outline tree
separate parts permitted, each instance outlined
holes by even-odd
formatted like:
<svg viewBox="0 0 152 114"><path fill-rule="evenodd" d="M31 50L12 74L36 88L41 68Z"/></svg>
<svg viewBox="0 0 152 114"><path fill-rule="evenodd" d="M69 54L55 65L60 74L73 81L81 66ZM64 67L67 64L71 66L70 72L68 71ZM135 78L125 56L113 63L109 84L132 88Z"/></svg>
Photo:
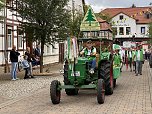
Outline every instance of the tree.
<svg viewBox="0 0 152 114"><path fill-rule="evenodd" d="M0 13L5 6L5 0L0 0ZM0 19L3 19L3 15L0 15Z"/></svg>
<svg viewBox="0 0 152 114"><path fill-rule="evenodd" d="M131 8L136 8L136 5L134 4L132 4Z"/></svg>
<svg viewBox="0 0 152 114"><path fill-rule="evenodd" d="M150 38L149 42L151 45L152 47L152 21L149 25L149 38Z"/></svg>
<svg viewBox="0 0 152 114"><path fill-rule="evenodd" d="M50 44L52 45L56 42L58 42L67 37L67 35L69 31L69 24L68 22L71 17L70 16L70 12L66 7L68 0L18 0L16 4L17 4L17 9L15 9L18 13L17 17L21 17L22 18L21 25L23 29L23 31L27 34L28 40L32 42L35 41L39 41L41 44L41 49L40 66L40 71L42 74L43 70L43 57L44 45Z"/></svg>
<svg viewBox="0 0 152 114"><path fill-rule="evenodd" d="M88 12L87 19L84 21L89 21L89 26L91 26L91 21L96 21L94 18L93 14L91 9L90 8Z"/></svg>
<svg viewBox="0 0 152 114"><path fill-rule="evenodd" d="M111 22L111 18L110 18L109 14L96 13L96 16L101 18L101 19L105 20L110 23Z"/></svg>

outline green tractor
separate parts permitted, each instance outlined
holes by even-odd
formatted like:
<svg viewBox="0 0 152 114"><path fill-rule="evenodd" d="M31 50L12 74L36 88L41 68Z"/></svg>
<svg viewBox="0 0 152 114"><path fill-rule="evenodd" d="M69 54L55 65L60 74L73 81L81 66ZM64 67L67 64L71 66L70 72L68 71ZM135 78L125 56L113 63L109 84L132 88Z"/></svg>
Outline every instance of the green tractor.
<svg viewBox="0 0 152 114"><path fill-rule="evenodd" d="M75 40L72 39L68 38L67 43L68 50L67 53L68 53L64 63L64 71L63 75L64 79L64 85L61 84L60 81L56 80L52 81L50 87L50 96L53 104L58 104L60 103L61 91L63 89L65 89L66 94L69 95L78 95L80 89L93 89L97 90L97 101L99 104L103 104L105 99L105 94L110 95L114 94L113 93L113 60L113 41L106 38L94 37L87 37L82 38L77 38L79 39L74 38L76 41L72 43L70 42ZM86 57L81 56L77 53L77 49L79 53L85 45L88 40L91 40L94 46L97 50L96 59L96 69L95 67L94 73L90 73L90 61L91 61L90 57L84 56ZM100 30L100 26L96 20L95 17L93 13L91 14L92 10L90 7L84 19L84 21L88 21L88 25L87 29L89 28L88 32ZM92 16L92 21L89 22L89 20L85 18L90 17L87 15L91 15L94 16L93 18ZM71 53L70 54L71 50L75 50L72 58L70 57ZM93 31L93 25L98 25L96 26L95 26ZM82 27L81 27L83 30L80 31L85 31ZM69 48L74 47L71 49ZM94 18L95 21L93 21ZM83 26L83 22L82 25Z"/></svg>
<svg viewBox="0 0 152 114"><path fill-rule="evenodd" d="M82 89L96 89L97 91L97 100L99 104L100 104L104 103L105 95L105 94L109 95L113 94L113 66L112 53L112 49L111 45L112 41L105 39L91 39L96 46L97 50L99 50L99 52L100 53L96 54L96 61L97 65L95 69L95 71L92 75L89 71L90 69L90 57L78 57L77 59L77 63L74 59L74 62L71 62L71 61L67 59L64 64L64 85L60 85L62 84L57 80L54 80L51 84L50 89L50 93L51 99L53 104L57 104L60 102L61 90L61 89L65 89L66 94L69 95L77 95L79 90ZM91 40L90 39L83 39L79 39L79 42L82 46L82 43L85 44L85 40ZM108 49L102 48L103 46L108 47Z"/></svg>

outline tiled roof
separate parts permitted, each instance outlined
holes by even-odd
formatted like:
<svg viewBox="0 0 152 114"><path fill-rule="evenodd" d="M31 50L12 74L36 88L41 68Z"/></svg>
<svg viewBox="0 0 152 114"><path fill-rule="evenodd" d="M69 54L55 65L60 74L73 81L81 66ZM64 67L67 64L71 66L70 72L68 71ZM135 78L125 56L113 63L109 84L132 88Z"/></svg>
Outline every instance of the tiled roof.
<svg viewBox="0 0 152 114"><path fill-rule="evenodd" d="M98 17L97 16L97 21L100 22L105 22L107 21L102 19Z"/></svg>
<svg viewBox="0 0 152 114"><path fill-rule="evenodd" d="M123 13L129 16L130 17L134 18L137 22L137 23L142 24L143 23L147 23L151 22L151 19L147 19L145 15L145 13L149 13L147 12L152 11L152 7L137 7L133 8L108 8L100 12L100 13L108 15L111 19L112 18L120 13Z"/></svg>
<svg viewBox="0 0 152 114"><path fill-rule="evenodd" d="M103 31L108 30L112 31L110 24L105 20L102 19L98 17L97 19L100 24L100 26L101 30L100 28L101 32L103 29Z"/></svg>

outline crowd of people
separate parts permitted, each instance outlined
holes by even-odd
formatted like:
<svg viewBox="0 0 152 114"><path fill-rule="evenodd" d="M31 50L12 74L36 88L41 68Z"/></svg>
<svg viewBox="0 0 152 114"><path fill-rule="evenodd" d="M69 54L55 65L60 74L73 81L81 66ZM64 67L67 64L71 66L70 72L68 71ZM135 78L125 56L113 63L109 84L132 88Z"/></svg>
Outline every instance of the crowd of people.
<svg viewBox="0 0 152 114"><path fill-rule="evenodd" d="M134 71L136 76L141 75L142 75L142 67L144 63L145 57L146 59L145 52L145 51L142 47L142 45L139 45L135 48L126 48L126 49L122 47L123 48L119 50L119 52L121 59L121 70L122 72L122 68L125 64L126 65L126 69L129 69L131 73L132 72Z"/></svg>
<svg viewBox="0 0 152 114"><path fill-rule="evenodd" d="M32 73L32 67L36 65L39 65L40 63L40 58L41 54L40 52L39 45L37 45L35 49L34 49L32 54L31 51L30 47L28 47L27 46L26 51L23 56L23 60L21 62L22 66L25 71L25 74L24 79L33 78L34 78L33 74ZM11 76L13 81L18 79L17 76L18 64L19 60L18 59L20 55L20 53L16 50L16 46L15 45L12 47L12 50L10 52L11 69Z"/></svg>
<svg viewBox="0 0 152 114"><path fill-rule="evenodd" d="M122 73L122 69L125 65L127 70L130 70L130 72L133 72L134 71L136 76L141 75L142 75L142 67L144 63L145 58L146 59L149 59L149 54L150 52L145 51L142 47L142 45L137 45L137 47L127 48L122 48L124 47L118 48L121 46L119 46L112 51L114 51L113 58L113 66L116 67L120 67L121 69L120 70ZM87 40L86 46L80 53L80 55L90 56L91 59L90 64L91 66L90 73L94 73L94 70L96 66L96 48L92 45L92 41L90 39L88 42Z"/></svg>

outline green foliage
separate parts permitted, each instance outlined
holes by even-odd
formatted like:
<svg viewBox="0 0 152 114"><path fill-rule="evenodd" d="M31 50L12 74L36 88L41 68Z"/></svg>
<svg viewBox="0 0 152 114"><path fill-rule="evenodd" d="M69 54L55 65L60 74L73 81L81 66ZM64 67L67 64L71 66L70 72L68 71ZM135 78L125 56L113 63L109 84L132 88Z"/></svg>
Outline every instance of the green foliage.
<svg viewBox="0 0 152 114"><path fill-rule="evenodd" d="M58 42L66 38L69 33L70 29L69 24L69 20L71 19L71 15L69 10L66 9L67 4L69 0L18 0L16 4L17 4L18 8L16 10L18 13L17 17L21 17L21 26L23 30L26 34L26 38L30 41L28 42L39 41L41 44L41 49L42 53L44 50L44 45L50 44L52 45L56 42ZM43 53L42 54L41 52L40 67L40 72L43 72Z"/></svg>
<svg viewBox="0 0 152 114"><path fill-rule="evenodd" d="M101 19L105 20L110 23L111 21L111 19L109 15L107 14L105 14L97 13L96 16L101 18Z"/></svg>
<svg viewBox="0 0 152 114"><path fill-rule="evenodd" d="M114 39L117 34L117 28L114 28L113 26L112 31L112 32L113 37Z"/></svg>
<svg viewBox="0 0 152 114"><path fill-rule="evenodd" d="M78 12L77 14L76 12L76 16L75 14L73 21L71 18L70 25L70 31L71 35L77 37L77 38L81 36L80 31L80 26L83 18L82 14Z"/></svg>
<svg viewBox="0 0 152 114"><path fill-rule="evenodd" d="M0 11L5 5L5 0L0 0Z"/></svg>
<svg viewBox="0 0 152 114"><path fill-rule="evenodd" d="M150 40L149 42L152 46L152 21L149 25L149 34Z"/></svg>
<svg viewBox="0 0 152 114"><path fill-rule="evenodd" d="M52 44L55 42L59 41L59 39L63 38L64 35L58 34L61 32L57 32L62 30L64 31L68 31L69 28L68 23L70 16L69 12L65 7L67 4L68 0L18 0L17 3L18 7L17 11L19 14L18 16L22 18L25 21L21 22L22 24L23 30L27 33L29 40L35 41L37 40L44 43L45 44Z"/></svg>
<svg viewBox="0 0 152 114"><path fill-rule="evenodd" d="M89 21L89 26L91 26L91 21L96 21L94 18L93 14L92 16L93 13L91 9L90 8L88 12L87 19L84 21Z"/></svg>
<svg viewBox="0 0 152 114"><path fill-rule="evenodd" d="M0 12L2 12L2 10L5 6L5 0L0 0ZM0 15L0 20L3 19L3 15Z"/></svg>
<svg viewBox="0 0 152 114"><path fill-rule="evenodd" d="M134 4L132 4L131 8L136 8L136 5Z"/></svg>

